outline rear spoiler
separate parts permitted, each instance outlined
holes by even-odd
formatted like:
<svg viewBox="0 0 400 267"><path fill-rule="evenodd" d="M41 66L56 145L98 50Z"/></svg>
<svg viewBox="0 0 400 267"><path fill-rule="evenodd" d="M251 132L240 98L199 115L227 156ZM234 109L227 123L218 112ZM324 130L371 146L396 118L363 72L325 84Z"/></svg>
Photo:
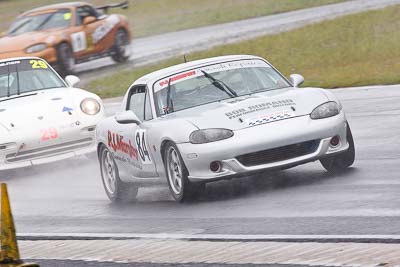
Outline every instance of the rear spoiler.
<svg viewBox="0 0 400 267"><path fill-rule="evenodd" d="M108 13L108 10L111 8L117 8L119 7L123 9L127 9L129 6L129 1L126 1L122 2L118 4L112 4L100 6L96 7L96 9L101 10L105 13Z"/></svg>

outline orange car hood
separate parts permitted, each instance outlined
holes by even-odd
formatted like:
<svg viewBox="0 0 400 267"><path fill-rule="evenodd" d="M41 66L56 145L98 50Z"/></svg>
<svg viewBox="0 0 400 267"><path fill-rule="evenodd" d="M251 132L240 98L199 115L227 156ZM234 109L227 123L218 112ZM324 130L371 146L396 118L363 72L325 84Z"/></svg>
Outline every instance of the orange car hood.
<svg viewBox="0 0 400 267"><path fill-rule="evenodd" d="M5 36L1 38L0 39L0 53L3 54L9 52L20 51L25 49L32 45L34 45L40 43L46 43L46 39L50 36L50 32L28 32L30 33L26 33L14 36L10 35Z"/></svg>

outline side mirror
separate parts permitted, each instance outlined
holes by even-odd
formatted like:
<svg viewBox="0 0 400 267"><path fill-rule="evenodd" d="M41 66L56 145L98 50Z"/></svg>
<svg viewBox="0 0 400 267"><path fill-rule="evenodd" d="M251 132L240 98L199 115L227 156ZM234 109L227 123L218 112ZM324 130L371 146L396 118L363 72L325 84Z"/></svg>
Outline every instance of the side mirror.
<svg viewBox="0 0 400 267"><path fill-rule="evenodd" d="M290 76L290 80L295 88L296 87L297 87L301 85L304 81L304 77L302 75L298 74L291 74Z"/></svg>
<svg viewBox="0 0 400 267"><path fill-rule="evenodd" d="M115 116L116 121L121 124L131 124L133 123L139 125L141 124L141 122L134 112L130 110L126 111L124 111L117 114Z"/></svg>
<svg viewBox="0 0 400 267"><path fill-rule="evenodd" d="M93 16L88 16L84 18L83 21L83 25L87 25L92 23L96 21L96 18Z"/></svg>
<svg viewBox="0 0 400 267"><path fill-rule="evenodd" d="M76 76L72 75L69 75L65 77L65 80L67 84L71 87L73 87L80 82L80 78Z"/></svg>

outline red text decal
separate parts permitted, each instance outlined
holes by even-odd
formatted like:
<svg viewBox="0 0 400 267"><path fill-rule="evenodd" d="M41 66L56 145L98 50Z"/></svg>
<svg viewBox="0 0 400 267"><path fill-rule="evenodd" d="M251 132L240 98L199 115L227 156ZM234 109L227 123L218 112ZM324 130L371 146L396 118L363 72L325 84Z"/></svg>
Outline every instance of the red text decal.
<svg viewBox="0 0 400 267"><path fill-rule="evenodd" d="M173 77L171 77L171 82L177 81L181 79L195 75L196 71L194 70L189 72L188 72L177 75ZM169 79L164 80L159 83L160 86L164 86L168 84L169 83Z"/></svg>
<svg viewBox="0 0 400 267"><path fill-rule="evenodd" d="M132 158L138 160L138 152L136 148L132 146L131 142L129 139L128 142L127 142L123 140L124 137L115 133L113 133L110 131L108 131L108 146L114 150L114 152L115 152L119 151L128 155Z"/></svg>

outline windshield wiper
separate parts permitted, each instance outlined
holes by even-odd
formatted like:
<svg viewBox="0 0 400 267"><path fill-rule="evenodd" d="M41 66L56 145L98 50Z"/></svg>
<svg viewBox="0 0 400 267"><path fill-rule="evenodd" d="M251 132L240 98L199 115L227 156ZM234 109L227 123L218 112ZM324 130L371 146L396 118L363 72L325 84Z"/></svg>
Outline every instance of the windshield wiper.
<svg viewBox="0 0 400 267"><path fill-rule="evenodd" d="M170 108L172 113L173 111L173 103L171 97L171 80L173 79L169 78L167 90L167 104L165 112L166 114L170 113Z"/></svg>
<svg viewBox="0 0 400 267"><path fill-rule="evenodd" d="M238 94L231 88L225 83L222 81L217 79L208 73L203 70L201 70L205 77L212 81L212 84L216 87L222 91L223 91L228 94L231 98L238 97Z"/></svg>

